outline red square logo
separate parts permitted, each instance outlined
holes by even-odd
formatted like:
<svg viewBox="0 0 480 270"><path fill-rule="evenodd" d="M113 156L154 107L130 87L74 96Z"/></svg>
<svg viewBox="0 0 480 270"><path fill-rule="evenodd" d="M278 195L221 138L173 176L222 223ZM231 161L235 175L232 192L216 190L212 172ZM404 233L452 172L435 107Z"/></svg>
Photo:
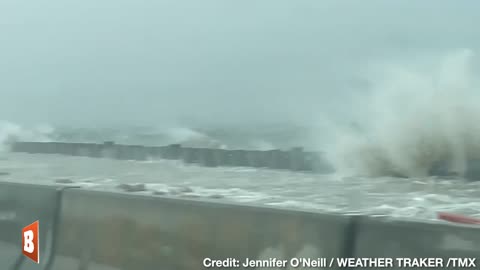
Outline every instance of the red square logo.
<svg viewBox="0 0 480 270"><path fill-rule="evenodd" d="M22 252L25 256L38 264L39 264L39 222L38 220L33 223L27 226L22 229Z"/></svg>

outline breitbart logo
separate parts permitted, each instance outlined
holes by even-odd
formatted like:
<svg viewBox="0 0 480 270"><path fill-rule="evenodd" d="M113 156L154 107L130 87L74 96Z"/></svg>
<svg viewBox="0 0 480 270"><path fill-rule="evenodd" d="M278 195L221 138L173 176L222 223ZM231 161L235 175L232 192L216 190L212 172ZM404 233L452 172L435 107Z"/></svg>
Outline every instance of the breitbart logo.
<svg viewBox="0 0 480 270"><path fill-rule="evenodd" d="M22 252L25 256L38 264L39 264L39 228L39 222L38 220L33 223L27 226L22 229Z"/></svg>

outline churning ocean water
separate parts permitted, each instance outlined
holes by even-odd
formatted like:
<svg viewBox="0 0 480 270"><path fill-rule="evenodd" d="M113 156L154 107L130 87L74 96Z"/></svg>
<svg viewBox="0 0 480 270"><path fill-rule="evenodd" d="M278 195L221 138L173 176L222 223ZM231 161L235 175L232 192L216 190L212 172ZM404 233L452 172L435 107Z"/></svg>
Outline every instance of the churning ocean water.
<svg viewBox="0 0 480 270"><path fill-rule="evenodd" d="M472 166L480 163L480 99L479 84L470 66L475 54L469 50L457 50L433 61L392 64L383 63L368 69L370 88L356 96L356 106L349 105L354 114L343 122L331 116L319 114L318 123L237 126L197 127L190 126L164 127L80 128L49 126L27 127L8 122L0 123L0 140L3 144L0 160L0 180L18 182L45 183L61 182L94 189L129 190L144 194L189 197L205 197L210 199L338 212L429 219L434 219L437 211L446 211L480 217L480 180L480 166ZM25 141L99 142L114 141L119 144L164 145L176 143L192 147L212 147L228 149L284 149L301 145L307 150L322 151L337 172L326 175L252 168L205 168L176 161L156 160L141 162L52 155L33 155L8 152L8 143L16 140ZM436 177L430 172L439 164L447 177Z"/></svg>
<svg viewBox="0 0 480 270"><path fill-rule="evenodd" d="M303 209L312 209L326 211L427 219L434 219L436 211L448 211L476 216L480 216L480 182L472 182L461 179L443 179L436 177L421 177L399 178L386 176L380 177L348 177L337 173L326 175L253 168L206 168L169 160L127 161L55 155L11 153L6 150L0 156L0 180L4 181L49 184L57 182L69 185L79 185L83 188L124 191L126 186L137 193L155 196L159 195L192 198L207 198L211 200L228 201ZM188 145L231 148L259 148L288 147L305 139L295 133L276 135L277 130L272 130L270 138L267 131L263 136L234 136L228 139L228 131L223 131L222 136L215 137L199 131L176 128L172 130L152 132L118 131L79 129L74 132L70 129L63 131L44 127L28 130L23 129L10 123L6 124L9 135L3 137L12 139L46 141L51 140L100 142L104 140L113 140L123 143L147 144L162 145L172 143L181 143ZM229 145L229 141L237 143Z"/></svg>

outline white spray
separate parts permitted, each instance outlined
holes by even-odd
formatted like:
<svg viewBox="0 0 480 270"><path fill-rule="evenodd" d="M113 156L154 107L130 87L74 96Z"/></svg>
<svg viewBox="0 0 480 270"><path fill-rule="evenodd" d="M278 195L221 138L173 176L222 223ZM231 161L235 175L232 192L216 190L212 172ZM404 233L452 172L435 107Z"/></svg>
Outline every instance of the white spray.
<svg viewBox="0 0 480 270"><path fill-rule="evenodd" d="M7 150L7 146L11 143L15 141L50 141L51 137L54 132L53 128L47 125L39 125L32 128L27 128L17 124L10 122L4 121L0 121L0 151Z"/></svg>
<svg viewBox="0 0 480 270"><path fill-rule="evenodd" d="M449 171L463 175L467 168L467 160L480 158L480 90L473 79L472 64L475 56L471 50L460 50L442 56L434 60L417 59L394 64L378 63L368 68L368 79L371 85L370 92L360 100L362 110L354 112L362 116L357 122L362 132L335 128L336 132L335 140L327 150L329 158L340 173L354 175L382 176L401 175L409 177L419 177L427 175L436 162L446 162Z"/></svg>

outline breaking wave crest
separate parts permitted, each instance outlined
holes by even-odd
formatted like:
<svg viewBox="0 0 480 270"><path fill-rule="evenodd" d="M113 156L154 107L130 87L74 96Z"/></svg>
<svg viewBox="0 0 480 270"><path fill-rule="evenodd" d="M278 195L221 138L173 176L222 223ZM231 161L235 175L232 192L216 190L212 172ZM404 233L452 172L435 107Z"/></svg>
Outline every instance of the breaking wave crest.
<svg viewBox="0 0 480 270"><path fill-rule="evenodd" d="M17 141L51 141L51 137L54 133L54 129L48 125L40 125L33 127L28 127L6 121L0 121L0 152L6 149L10 143Z"/></svg>
<svg viewBox="0 0 480 270"><path fill-rule="evenodd" d="M226 148L226 146L220 141L206 134L196 130L188 128L169 128L165 132L170 143L177 143L187 147L198 147L219 148Z"/></svg>
<svg viewBox="0 0 480 270"><path fill-rule="evenodd" d="M395 176L418 177L427 176L436 165L443 164L449 172L464 176L468 168L468 161L480 158L480 88L478 88L473 75L475 54L470 50L459 50L436 58L423 59L418 57L414 60L391 63L383 63L372 65L368 72L369 92L361 100L359 115L361 115L356 121L358 129L338 130L336 138L331 148L327 151L331 160L340 173L370 176Z"/></svg>

